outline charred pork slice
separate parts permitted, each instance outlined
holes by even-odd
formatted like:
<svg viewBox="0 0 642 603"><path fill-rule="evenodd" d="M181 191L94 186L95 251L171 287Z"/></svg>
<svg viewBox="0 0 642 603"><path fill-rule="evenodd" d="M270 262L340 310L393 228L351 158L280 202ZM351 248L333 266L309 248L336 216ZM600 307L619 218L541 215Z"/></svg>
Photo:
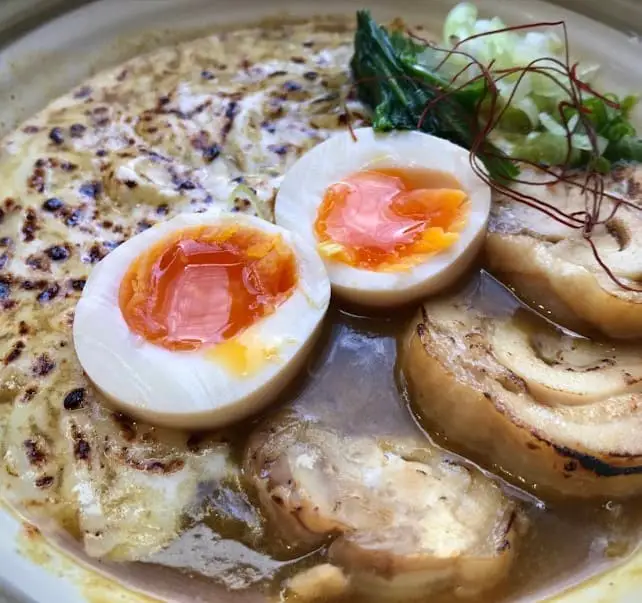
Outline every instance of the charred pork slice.
<svg viewBox="0 0 642 603"><path fill-rule="evenodd" d="M471 594L490 588L506 575L514 555L518 510L493 482L480 473L447 459L443 453L421 441L384 441L365 436L342 436L320 424L300 422L283 415L253 434L248 448L245 469L256 489L264 512L273 528L296 552L303 553L327 545L329 561L344 570L354 591L384 595L406 601L420 594L447 590Z"/></svg>
<svg viewBox="0 0 642 603"><path fill-rule="evenodd" d="M497 307L502 305L501 294L516 300L496 283L497 290L484 304L471 291L426 303L410 326L401 354L401 365L412 401L431 429L447 438L449 442L488 468L499 470L520 484L526 483L542 495L560 494L579 497L619 497L642 493L642 351L631 346L604 344L561 332L543 320L534 320L531 311L523 310L512 316L497 315Z"/></svg>
<svg viewBox="0 0 642 603"><path fill-rule="evenodd" d="M557 321L573 329L585 332L592 328L614 338L642 338L642 292L635 291L642 288L642 199L641 195L642 167L621 169L605 181L605 188L618 198L604 198L599 209L601 225L594 228L592 239L600 259L623 286L617 285L596 257L594 251L584 238L582 228L569 228L543 212L505 197L496 198L491 215L486 245L486 253L491 270L511 285L526 302L552 310ZM541 185L551 176L533 171L522 177L539 185L517 185L519 192L529 195L568 215L575 215L580 221L586 210L594 210L595 195L571 184ZM617 207L619 198L628 202Z"/></svg>

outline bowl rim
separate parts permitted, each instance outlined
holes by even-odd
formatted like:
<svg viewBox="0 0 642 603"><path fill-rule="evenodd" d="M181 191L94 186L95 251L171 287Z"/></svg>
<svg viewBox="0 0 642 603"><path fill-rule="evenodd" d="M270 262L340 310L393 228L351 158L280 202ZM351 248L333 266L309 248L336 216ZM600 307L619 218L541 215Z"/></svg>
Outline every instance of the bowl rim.
<svg viewBox="0 0 642 603"><path fill-rule="evenodd" d="M288 13L294 17L351 12L358 6L372 6L377 14L402 14L406 7L417 7L411 0L398 0L392 8L385 0L314 0L273 0L268 4L257 0L140 0L11 0L0 6L0 102L9 98L12 111L0 110L0 130L6 130L34 112L43 101L71 88L95 70L134 54L189 36L204 29L199 11L217 12L212 24L249 23L263 16L276 16ZM30 527L12 511L0 504L0 601L39 603L58 600L74 603L95 599L87 594L98 587L110 593L117 589L122 601L140 602L149 601L148 597L136 594L70 559L64 551L45 541L40 532ZM555 0L566 8L538 0L517 0L502 4L501 0L478 0L481 9L495 14L524 16L533 19L545 9L547 16L570 19L575 29L591 32L590 38L601 48L608 49L609 40L617 40L621 51L612 48L605 54L611 58L622 54L632 57L639 56L640 48L634 32L642 32L642 2L634 0L591 1L591 10L586 10L589 1L582 2L582 16L567 9L579 5L572 0ZM563 594L543 599L565 603L590 603L605 600L621 603L635 600L642 587L642 554L637 554L621 565L571 588ZM80 63L58 75L57 85L48 88L42 84L34 100L18 110L23 97L19 94L34 66L42 63L36 72L45 73L48 63L43 60L49 52L66 61L75 43L88 52ZM430 0L431 5L439 6L445 13L452 0ZM171 15L175 17L183 12L185 18L173 22L173 28L166 29ZM160 29L167 36L161 40L151 33ZM586 16L587 12L604 22L596 21ZM642 83L642 65L636 72ZM216 3L224 13L212 11ZM195 11L187 16L186 6ZM28 90L35 90L38 84L31 84ZM425 3L420 11L428 11Z"/></svg>

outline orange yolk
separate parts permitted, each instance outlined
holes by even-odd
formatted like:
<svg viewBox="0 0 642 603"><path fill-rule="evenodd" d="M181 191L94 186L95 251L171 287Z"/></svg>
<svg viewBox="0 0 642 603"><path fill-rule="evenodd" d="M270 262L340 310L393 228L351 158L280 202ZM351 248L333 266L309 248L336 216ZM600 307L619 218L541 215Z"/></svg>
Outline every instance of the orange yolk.
<svg viewBox="0 0 642 603"><path fill-rule="evenodd" d="M439 182L439 178L429 171L394 169L382 169L358 172L329 187L318 210L315 228L321 254L355 267L373 270L403 270L424 261L426 256L446 249L456 241L470 211L466 193L458 188L445 188L430 186Z"/></svg>
<svg viewBox="0 0 642 603"><path fill-rule="evenodd" d="M150 342L171 350L193 350L230 339L243 331L263 317L273 313L278 306L290 296L297 282L297 267L293 252L280 237L245 227L212 227L204 226L185 229L171 235L153 246L133 261L121 283L119 293L120 309L130 329Z"/></svg>

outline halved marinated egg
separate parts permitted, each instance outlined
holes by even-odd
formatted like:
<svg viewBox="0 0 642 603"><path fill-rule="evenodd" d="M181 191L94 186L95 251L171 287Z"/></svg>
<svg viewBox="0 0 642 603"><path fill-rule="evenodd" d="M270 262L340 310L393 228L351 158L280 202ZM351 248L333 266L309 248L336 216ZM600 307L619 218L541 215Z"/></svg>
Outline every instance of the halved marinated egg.
<svg viewBox="0 0 642 603"><path fill-rule="evenodd" d="M317 253L296 235L260 219L240 214L185 214L147 230L122 244L96 266L88 281L76 309L73 332L76 351L82 367L99 390L120 409L145 421L180 428L213 428L241 419L269 403L298 371L314 339L329 304L330 286L324 266Z"/></svg>
<svg viewBox="0 0 642 603"><path fill-rule="evenodd" d="M490 188L474 173L469 163L469 152L443 139L415 131L378 134L369 128L355 130L356 141L348 131L334 136L307 153L286 173L276 200L275 212L277 224L296 232L317 248L324 260L334 292L355 303L372 306L385 306L406 303L436 292L453 282L472 262L483 241L491 200Z"/></svg>

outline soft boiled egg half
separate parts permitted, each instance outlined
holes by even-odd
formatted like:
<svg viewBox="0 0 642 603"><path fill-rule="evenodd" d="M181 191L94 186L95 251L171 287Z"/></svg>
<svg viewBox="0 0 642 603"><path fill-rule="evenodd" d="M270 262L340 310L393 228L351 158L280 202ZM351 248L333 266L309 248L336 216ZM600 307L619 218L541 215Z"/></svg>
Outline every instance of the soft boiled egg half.
<svg viewBox="0 0 642 603"><path fill-rule="evenodd" d="M329 305L330 286L324 266L316 251L291 232L257 218L235 214L202 214L182 215L154 227L123 243L96 266L88 281L76 309L73 331L75 348L82 367L95 386L120 410L151 423L186 429L219 427L249 415L273 400L301 367Z"/></svg>
<svg viewBox="0 0 642 603"><path fill-rule="evenodd" d="M324 260L334 292L355 304L382 307L407 303L434 293L455 281L474 259L483 242L491 201L490 188L470 168L468 151L443 139L415 131L401 131L379 134L368 128L343 133L333 136L307 153L286 173L277 196L275 211L277 224L298 233L305 241L316 248Z"/></svg>

